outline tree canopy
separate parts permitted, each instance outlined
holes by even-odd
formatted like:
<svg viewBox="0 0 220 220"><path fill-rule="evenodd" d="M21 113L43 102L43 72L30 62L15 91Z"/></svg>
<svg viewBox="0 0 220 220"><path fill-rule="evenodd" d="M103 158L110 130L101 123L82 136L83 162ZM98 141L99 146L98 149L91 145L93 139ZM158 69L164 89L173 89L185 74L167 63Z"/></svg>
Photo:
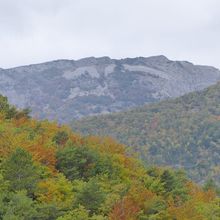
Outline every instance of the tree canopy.
<svg viewBox="0 0 220 220"><path fill-rule="evenodd" d="M176 220L191 219L208 220L220 218L219 198L216 194L214 185L210 183L203 188L187 179L184 172L172 170L167 168L151 167L144 167L136 157L126 150L125 146L110 138L103 138L95 136L85 137L73 132L69 127L46 121L39 121L29 118L27 114L20 114L19 118L15 114L8 117L11 108L6 99L1 97L0 106L8 106L1 109L0 118L0 219L7 220L102 220L143 220L147 219L164 220ZM16 109L15 112L23 112Z"/></svg>
<svg viewBox="0 0 220 220"><path fill-rule="evenodd" d="M126 144L134 151L139 153L140 157L146 165L153 164L163 166L170 166L174 168L182 168L186 170L188 176L197 182L202 184L210 179L215 180L220 186L220 153L219 149L220 145L220 83L201 91L191 93L175 99L171 99L154 104L144 106L129 111L86 118L72 123L73 129L86 135L112 136L122 143Z"/></svg>

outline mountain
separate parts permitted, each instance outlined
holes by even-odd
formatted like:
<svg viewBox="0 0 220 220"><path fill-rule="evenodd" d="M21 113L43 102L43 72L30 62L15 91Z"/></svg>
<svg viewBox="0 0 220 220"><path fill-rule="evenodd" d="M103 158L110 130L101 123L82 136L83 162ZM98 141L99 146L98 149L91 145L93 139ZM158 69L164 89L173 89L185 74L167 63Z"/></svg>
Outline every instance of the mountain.
<svg viewBox="0 0 220 220"><path fill-rule="evenodd" d="M28 112L14 108L8 104L6 97L0 96L0 203L0 219L10 220L122 220L173 219L177 220L190 219L199 220L220 219L219 197L217 195L217 188L212 184L208 183L203 187L197 185L186 178L183 172L164 168L152 167L145 168L135 157L127 153L124 146L109 138L91 137L83 137L73 132L70 128L47 121L38 121L29 117Z"/></svg>
<svg viewBox="0 0 220 220"><path fill-rule="evenodd" d="M148 164L167 165L176 168L183 168L188 172L189 176L198 182L202 182L210 178L215 179L220 185L220 83L205 89L204 91L194 92L175 99L168 100L153 104L148 105L125 112L110 114L103 116L89 117L73 123L73 129L87 135L90 134L106 135L114 137L122 143L129 145L136 151L140 153L140 157Z"/></svg>
<svg viewBox="0 0 220 220"><path fill-rule="evenodd" d="M92 57L79 60L59 60L40 64L25 66L9 69L0 69L0 93L8 97L10 102L20 108L30 107L32 110L32 115L41 119L57 120L60 122L68 122L76 118L103 113L117 112L148 103L155 102L172 97L177 97L190 92L203 89L217 82L220 78L220 71L212 67L194 65L191 63L183 61L172 61L163 56L147 57L143 57L122 59L118 60L107 57L96 58Z"/></svg>

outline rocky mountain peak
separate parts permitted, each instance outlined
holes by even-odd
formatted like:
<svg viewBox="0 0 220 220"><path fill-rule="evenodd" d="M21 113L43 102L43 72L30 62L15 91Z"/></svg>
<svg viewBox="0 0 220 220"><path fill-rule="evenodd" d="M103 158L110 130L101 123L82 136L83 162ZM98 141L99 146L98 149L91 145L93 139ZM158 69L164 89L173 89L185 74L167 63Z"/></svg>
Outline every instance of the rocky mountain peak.
<svg viewBox="0 0 220 220"><path fill-rule="evenodd" d="M70 121L74 118L79 118L90 115L121 111L130 108L172 97L176 97L192 91L200 90L209 86L220 80L220 71L215 68L206 66L198 66L185 61L172 61L162 55L145 58L141 57L120 59L112 59L108 57L101 57L97 58L93 57L84 58L79 60L58 60L44 63L18 67L9 69L0 69L0 93L8 97L10 102L20 108L30 107L34 116L41 118L47 118L53 120L59 118L60 122L66 122Z"/></svg>

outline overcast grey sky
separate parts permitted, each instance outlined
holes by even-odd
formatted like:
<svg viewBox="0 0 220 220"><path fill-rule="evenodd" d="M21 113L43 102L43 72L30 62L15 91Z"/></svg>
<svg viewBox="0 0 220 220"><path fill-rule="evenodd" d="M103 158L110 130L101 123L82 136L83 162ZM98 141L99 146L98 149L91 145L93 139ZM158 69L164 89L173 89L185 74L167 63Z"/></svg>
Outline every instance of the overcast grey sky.
<svg viewBox="0 0 220 220"><path fill-rule="evenodd" d="M77 59L89 56L109 56L113 58L118 58L142 56L164 55L171 59L178 60L187 60L199 64L206 64L215 66L220 68L220 0L0 0L0 67L4 68L47 61L57 59Z"/></svg>

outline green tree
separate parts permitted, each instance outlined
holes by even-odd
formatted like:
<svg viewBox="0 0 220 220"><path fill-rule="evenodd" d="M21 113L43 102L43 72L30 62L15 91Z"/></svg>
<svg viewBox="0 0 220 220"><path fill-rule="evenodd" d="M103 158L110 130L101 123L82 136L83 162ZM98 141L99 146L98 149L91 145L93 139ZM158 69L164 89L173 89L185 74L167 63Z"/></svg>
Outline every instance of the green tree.
<svg viewBox="0 0 220 220"><path fill-rule="evenodd" d="M2 220L26 220L35 219L37 216L37 211L35 205L35 203L31 198L27 197L26 192L24 191L19 191L15 193L10 193L8 197L4 196L2 198L2 194L1 193L0 200L1 200L0 205L1 214L0 215Z"/></svg>
<svg viewBox="0 0 220 220"><path fill-rule="evenodd" d="M215 191L219 196L220 194L220 187L217 186L216 182L212 179L208 179L205 183L203 189L206 191L211 190Z"/></svg>
<svg viewBox="0 0 220 220"><path fill-rule="evenodd" d="M38 171L36 167L33 163L31 155L24 149L22 148L16 148L16 149L6 160L3 164L4 175L3 173L4 179L9 181L9 185L10 189L14 191L21 190L27 190L28 193L33 193L33 189L34 190L39 179Z"/></svg>
<svg viewBox="0 0 220 220"><path fill-rule="evenodd" d="M174 199L176 198L184 200L188 199L187 198L187 189L185 185L186 181L185 174L181 171L174 172L170 170L164 170L161 176L160 175L160 180L164 188L164 194L167 196L172 195Z"/></svg>
<svg viewBox="0 0 220 220"><path fill-rule="evenodd" d="M103 216L99 215L92 215L90 218L89 213L90 212L83 207L84 206L79 206L79 207L71 211L66 213L66 214L62 216L57 218L57 220L107 220L107 218Z"/></svg>
<svg viewBox="0 0 220 220"><path fill-rule="evenodd" d="M12 118L13 117L14 117L17 112L16 108L14 107L12 107L9 105L7 97L5 97L1 95L0 96L0 112L6 115L4 116L8 119Z"/></svg>
<svg viewBox="0 0 220 220"><path fill-rule="evenodd" d="M10 105L8 102L8 101L7 97L5 97L1 95L0 96L0 113L3 113L4 114L6 119L9 119L14 118L18 119L22 117L30 118L29 117L30 109L27 108L20 111L18 111L15 107Z"/></svg>
<svg viewBox="0 0 220 220"><path fill-rule="evenodd" d="M72 219L77 220L89 220L89 213L83 206L79 206L79 207L69 212L68 212L64 215L56 219L59 220L74 220Z"/></svg>
<svg viewBox="0 0 220 220"><path fill-rule="evenodd" d="M88 148L84 147L79 147L69 146L62 149L58 150L57 155L57 163L56 168L60 171L64 173L67 178L71 180L78 179L87 179L91 176L95 175L97 173L96 170L95 166L98 160L98 154L94 151Z"/></svg>
<svg viewBox="0 0 220 220"><path fill-rule="evenodd" d="M98 211L101 206L105 200L106 196L106 194L101 188L96 180L97 179L92 179L87 183L86 183L84 187L77 193L76 204L82 205L83 206L88 210L90 211L90 214L98 213Z"/></svg>

